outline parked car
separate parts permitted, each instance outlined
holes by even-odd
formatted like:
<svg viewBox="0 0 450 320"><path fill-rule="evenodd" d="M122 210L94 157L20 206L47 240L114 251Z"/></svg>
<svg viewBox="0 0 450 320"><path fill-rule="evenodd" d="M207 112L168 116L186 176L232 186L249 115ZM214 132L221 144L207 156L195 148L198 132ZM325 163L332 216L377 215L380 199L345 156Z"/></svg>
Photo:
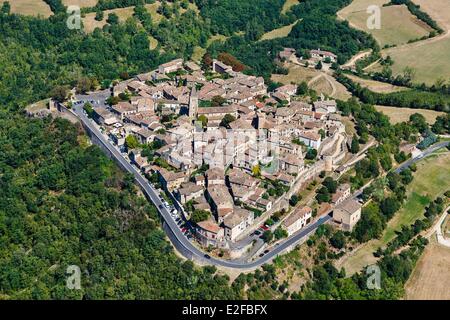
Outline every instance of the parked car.
<svg viewBox="0 0 450 320"><path fill-rule="evenodd" d="M206 254L203 256L207 259L208 259L212 258L207 254Z"/></svg>

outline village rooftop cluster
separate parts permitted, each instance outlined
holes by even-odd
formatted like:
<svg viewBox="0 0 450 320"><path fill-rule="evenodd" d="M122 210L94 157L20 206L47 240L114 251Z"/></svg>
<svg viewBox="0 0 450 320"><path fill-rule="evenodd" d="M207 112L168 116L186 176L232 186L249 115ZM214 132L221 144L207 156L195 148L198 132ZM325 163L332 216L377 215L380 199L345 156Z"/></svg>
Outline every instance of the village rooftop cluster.
<svg viewBox="0 0 450 320"><path fill-rule="evenodd" d="M297 96L297 85L291 84L282 86L269 93L263 78L244 74L215 59L209 70L204 70L194 62L177 59L159 66L156 70L116 84L112 88L113 103L108 106L99 106L90 110L90 114L113 144L128 154L131 162L164 190L168 197L178 204L186 219L190 219L195 231L195 237L201 245L225 248L242 239L257 228L267 217L283 208L288 197L298 192L300 187L324 171L330 172L342 165L350 139L345 132L345 127L337 110L336 101L322 97L311 104ZM339 222L345 224L345 229L350 230L359 218L360 206L349 200L350 186L344 186L333 198L334 203L341 206ZM293 210L283 221L282 226L290 235L304 227L312 219L312 208L300 207ZM280 55L289 55L290 50L286 48Z"/></svg>

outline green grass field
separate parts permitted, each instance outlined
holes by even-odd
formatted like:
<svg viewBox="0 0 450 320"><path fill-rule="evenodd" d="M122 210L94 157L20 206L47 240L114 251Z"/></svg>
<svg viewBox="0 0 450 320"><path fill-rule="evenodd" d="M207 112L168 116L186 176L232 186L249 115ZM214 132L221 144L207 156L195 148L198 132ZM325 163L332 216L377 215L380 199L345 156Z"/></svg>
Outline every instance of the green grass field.
<svg viewBox="0 0 450 320"><path fill-rule="evenodd" d="M444 152L445 149L441 149L431 156L421 161L417 164L417 171L414 175L414 180L408 188L408 199L404 205L389 223L385 233L382 239L383 245L391 240L395 235L395 231L400 230L402 225L410 225L416 220L424 217L424 211L426 206L438 196L442 195L446 191L450 189L450 152Z"/></svg>
<svg viewBox="0 0 450 320"><path fill-rule="evenodd" d="M408 197L405 203L388 224L387 227L380 240L371 240L362 246L346 259L340 263L340 267L345 267L348 276L359 271L365 266L374 263L376 259L373 254L378 248L385 245L396 236L394 232L400 230L403 225L409 225L418 219L423 218L426 206L438 196L442 195L445 191L450 189L450 152L441 149L434 154L417 163L417 171L414 175L414 180L407 188L407 193Z"/></svg>

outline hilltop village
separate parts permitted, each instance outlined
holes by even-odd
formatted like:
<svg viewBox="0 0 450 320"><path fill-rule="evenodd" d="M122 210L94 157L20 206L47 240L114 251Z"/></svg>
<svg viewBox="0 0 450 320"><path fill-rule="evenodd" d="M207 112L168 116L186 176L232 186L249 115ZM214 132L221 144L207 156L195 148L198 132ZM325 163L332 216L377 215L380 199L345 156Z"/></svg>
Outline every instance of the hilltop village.
<svg viewBox="0 0 450 320"><path fill-rule="evenodd" d="M217 60L212 61L211 69L206 71L194 62L177 59L159 66L156 70L116 84L112 87L112 95L104 106L85 104L84 108L114 145L129 156L129 160L156 185L165 191L167 202L175 203L175 211L184 213L184 218L190 221L195 238L205 247L229 248L259 228L263 222L281 210L288 211L288 199L322 172L331 172L338 169L344 170L349 140L335 102L322 96L316 101L302 100L297 94L297 85L283 85L270 92L262 77L248 76ZM333 197L333 204L343 206L339 220L349 231L360 217L360 204L347 198L351 195L349 185L343 185ZM310 207L295 207L279 224L291 236L310 222L315 214Z"/></svg>

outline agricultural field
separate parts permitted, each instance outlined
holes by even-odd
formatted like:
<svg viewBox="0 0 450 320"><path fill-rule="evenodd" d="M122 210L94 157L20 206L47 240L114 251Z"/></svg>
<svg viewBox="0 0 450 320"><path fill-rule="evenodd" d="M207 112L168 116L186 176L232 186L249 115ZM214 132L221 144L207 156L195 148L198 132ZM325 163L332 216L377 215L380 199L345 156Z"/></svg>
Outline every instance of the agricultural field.
<svg viewBox="0 0 450 320"><path fill-rule="evenodd" d="M281 13L284 14L289 11L289 9L295 5L299 4L300 2L300 0L286 0L286 1L282 9Z"/></svg>
<svg viewBox="0 0 450 320"><path fill-rule="evenodd" d="M90 32L94 31L95 28L101 28L108 23L106 21L110 13L114 13L118 16L120 21L123 22L127 20L129 18L133 16L134 11L134 7L127 7L125 8L120 8L109 10L104 11L104 20L100 21L95 20L96 13L89 13L82 19L84 26L84 28L86 32Z"/></svg>
<svg viewBox="0 0 450 320"><path fill-rule="evenodd" d="M417 171L414 175L414 180L407 188L407 201L389 222L385 231L380 239L371 240L353 251L350 255L338 262L336 266L345 268L348 276L360 271L365 266L375 263L377 259L373 256L373 252L380 247L385 245L395 237L395 231L400 230L403 225L410 225L416 220L422 218L427 205L438 196L442 195L446 190L450 189L450 172L448 169L450 166L450 152L439 151L434 154L417 163Z"/></svg>
<svg viewBox="0 0 450 320"><path fill-rule="evenodd" d="M438 0L414 0L415 3L420 5L422 10L428 13L445 31L445 33L436 37L422 41L384 50L382 52L385 57L388 55L395 61L392 69L395 75L401 74L406 67L412 67L416 73L413 82L418 83L424 83L428 85L432 85L439 79L449 80L450 70L450 61L449 57L450 49L450 2ZM379 70L380 66L376 65L369 71Z"/></svg>
<svg viewBox="0 0 450 320"><path fill-rule="evenodd" d="M88 7L94 7L98 2L98 0L62 0L62 3L66 6L77 6L81 8Z"/></svg>
<svg viewBox="0 0 450 320"><path fill-rule="evenodd" d="M269 40L278 38L287 37L291 31L294 26L298 23L298 20L293 23L289 25L278 28L268 32L263 35L260 40Z"/></svg>
<svg viewBox="0 0 450 320"><path fill-rule="evenodd" d="M450 30L450 2L446 1L438 0L414 0L413 2L418 5L420 5L421 9L429 14L442 28L446 30Z"/></svg>
<svg viewBox="0 0 450 320"><path fill-rule="evenodd" d="M405 287L406 295L406 300L450 300L450 274L449 270L450 262L450 248L445 247L438 244L434 238L427 247L418 262L415 269L412 274Z"/></svg>
<svg viewBox="0 0 450 320"><path fill-rule="evenodd" d="M42 0L10 0L9 2L11 6L11 12L24 15L37 16L41 16L47 18L53 14L49 6ZM0 0L1 5L6 1Z"/></svg>
<svg viewBox="0 0 450 320"><path fill-rule="evenodd" d="M374 80L361 78L357 76L348 74L350 75L345 75L349 78L354 82L359 84L363 87L367 88L372 91L374 92L381 93L388 93L397 92L405 90L408 90L408 88L393 85L388 83L376 81Z"/></svg>
<svg viewBox="0 0 450 320"><path fill-rule="evenodd" d="M351 25L356 28L372 34L379 43L381 47L388 45L398 45L407 43L408 41L417 39L428 35L432 30L428 25L411 14L405 5L382 7L382 5L389 2L389 0L354 0L349 6L338 12L338 17L342 19L348 20ZM372 5L376 5L380 6L381 14L381 29L368 29L367 22L369 15L367 8Z"/></svg>
<svg viewBox="0 0 450 320"><path fill-rule="evenodd" d="M376 109L389 117L391 123L395 124L400 122L404 122L409 120L410 115L417 113L421 114L425 117L426 121L430 124L434 124L437 117L446 113L442 112L438 112L433 110L418 109L406 108L391 107L385 106L375 106Z"/></svg>
<svg viewBox="0 0 450 320"><path fill-rule="evenodd" d="M272 75L271 80L275 82L279 82L283 84L299 84L304 81L304 82L308 83L309 88L315 90L318 94L322 93L336 99L347 100L352 96L343 85L338 82L332 77L324 73L313 68L305 67L291 63L284 65L289 71L287 75L275 74Z"/></svg>
<svg viewBox="0 0 450 320"><path fill-rule="evenodd" d="M406 67L412 67L415 72L413 82L418 83L425 83L428 85L433 85L438 79L442 78L448 80L450 73L450 61L449 57L450 53L450 37L446 37L439 41L431 41L423 45L388 49L390 50L383 51L383 56L389 55L394 61L392 68L394 75L402 74Z"/></svg>

